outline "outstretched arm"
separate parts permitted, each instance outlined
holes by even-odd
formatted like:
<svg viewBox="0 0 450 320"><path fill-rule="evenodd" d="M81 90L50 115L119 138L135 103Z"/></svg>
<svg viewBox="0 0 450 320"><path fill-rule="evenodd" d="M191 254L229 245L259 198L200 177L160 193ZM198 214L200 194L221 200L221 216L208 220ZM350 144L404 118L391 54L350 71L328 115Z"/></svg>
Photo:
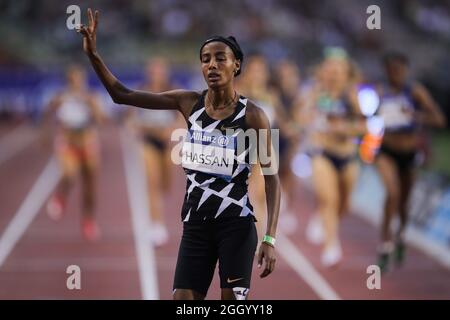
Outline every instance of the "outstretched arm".
<svg viewBox="0 0 450 320"><path fill-rule="evenodd" d="M246 121L249 128L256 130L257 135L257 148L258 156L264 176L268 219L267 224L266 235L275 238L279 212L281 195L280 190L280 183L278 173L278 160L272 147L272 142L271 129L267 117L261 109L249 102ZM262 242L258 255L258 266L262 266L263 258L265 261L265 267L260 276L262 279L274 271L276 261L274 247L267 242ZM262 155L267 159L261 159Z"/></svg>
<svg viewBox="0 0 450 320"><path fill-rule="evenodd" d="M178 110L186 116L189 112L191 107L198 97L198 93L184 90L175 90L159 93L154 93L143 91L129 89L124 85L112 74L103 61L97 51L96 46L96 34L99 18L99 12L95 10L95 17L90 9L88 9L88 18L89 22L87 27L83 25L76 31L83 35L83 49L89 58L92 65L96 73L111 97L116 104L124 104L143 108L154 109L171 109Z"/></svg>

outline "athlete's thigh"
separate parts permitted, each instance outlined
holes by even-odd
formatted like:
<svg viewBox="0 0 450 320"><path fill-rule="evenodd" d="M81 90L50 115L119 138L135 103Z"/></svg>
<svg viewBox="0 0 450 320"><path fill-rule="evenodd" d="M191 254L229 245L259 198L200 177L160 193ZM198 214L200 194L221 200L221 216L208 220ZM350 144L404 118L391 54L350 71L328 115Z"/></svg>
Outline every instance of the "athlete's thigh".
<svg viewBox="0 0 450 320"><path fill-rule="evenodd" d="M339 198L339 179L337 171L332 162L323 156L315 156L312 160L312 170L313 186L318 202L324 204L331 204L337 206Z"/></svg>
<svg viewBox="0 0 450 320"><path fill-rule="evenodd" d="M150 144L143 144L142 149L143 156L145 168L147 174L148 180L151 185L150 187L159 188L161 183L162 173L161 159L162 155L160 151L154 146Z"/></svg>
<svg viewBox="0 0 450 320"><path fill-rule="evenodd" d="M394 160L390 158L391 157L382 153L377 156L376 161L375 162L379 173L385 188L386 196L389 196L398 198L400 195L400 184L399 173L396 164Z"/></svg>
<svg viewBox="0 0 450 320"><path fill-rule="evenodd" d="M231 289L236 299L245 299L250 288L252 268L257 244L257 236L255 224L253 218L247 217L238 217L222 223L217 224L218 228L216 234L216 243L218 244L219 262L219 272L222 289Z"/></svg>
<svg viewBox="0 0 450 320"><path fill-rule="evenodd" d="M92 131L85 132L85 134L82 146L80 146L79 159L80 163L80 167L83 179L92 182L96 177L98 169L99 159L99 153L98 138L97 133Z"/></svg>
<svg viewBox="0 0 450 320"><path fill-rule="evenodd" d="M349 205L352 192L354 186L358 176L359 172L359 165L357 161L352 161L343 168L339 174L340 181L341 203L341 210L345 211L348 210Z"/></svg>
<svg viewBox="0 0 450 320"><path fill-rule="evenodd" d="M175 273L173 288L175 292L181 289L193 290L205 296L208 290L213 277L214 272L217 261L217 251L213 242L213 238L211 235L211 229L207 222L187 223L183 223L183 233L179 249L177 263Z"/></svg>
<svg viewBox="0 0 450 320"><path fill-rule="evenodd" d="M168 191L170 187L172 179L172 169L173 163L171 157L171 149L169 144L167 144L165 148L161 154L161 165L162 171L161 169L162 175L163 177L161 186L164 191Z"/></svg>
<svg viewBox="0 0 450 320"><path fill-rule="evenodd" d="M100 142L97 131L93 129L88 129L84 134L82 150L83 160L83 165L88 166L92 171L96 171L97 168L100 161Z"/></svg>
<svg viewBox="0 0 450 320"><path fill-rule="evenodd" d="M64 137L57 137L55 144L55 151L58 162L62 172L62 175L67 178L73 178L78 172L80 168L81 163L75 147L70 144Z"/></svg>

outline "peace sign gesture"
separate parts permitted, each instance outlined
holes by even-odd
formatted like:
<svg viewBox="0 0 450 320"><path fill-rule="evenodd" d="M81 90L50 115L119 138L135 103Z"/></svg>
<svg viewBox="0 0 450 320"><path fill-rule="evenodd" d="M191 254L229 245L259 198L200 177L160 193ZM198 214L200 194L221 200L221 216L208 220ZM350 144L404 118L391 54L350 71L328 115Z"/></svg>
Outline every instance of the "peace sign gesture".
<svg viewBox="0 0 450 320"><path fill-rule="evenodd" d="M91 9L90 8L87 10L89 23L87 27L83 24L76 30L83 35L83 49L86 54L91 54L96 53L96 31L98 23L99 12L96 10L94 16Z"/></svg>

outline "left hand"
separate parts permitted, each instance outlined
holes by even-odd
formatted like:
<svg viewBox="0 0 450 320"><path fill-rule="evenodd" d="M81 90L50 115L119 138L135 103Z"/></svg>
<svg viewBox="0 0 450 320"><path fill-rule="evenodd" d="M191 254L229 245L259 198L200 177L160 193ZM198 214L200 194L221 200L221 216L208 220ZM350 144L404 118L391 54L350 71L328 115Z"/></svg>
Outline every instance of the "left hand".
<svg viewBox="0 0 450 320"><path fill-rule="evenodd" d="M275 257L275 251L274 247L273 247L268 244L263 242L260 246L258 254L258 268L262 268L261 267L263 263L263 260L265 260L265 266L263 271L260 275L261 279L267 276L272 273L275 267L276 258Z"/></svg>
<svg viewBox="0 0 450 320"><path fill-rule="evenodd" d="M77 32L83 34L83 49L86 54L96 54L96 33L98 22L99 13L96 9L94 16L90 7L87 12L88 12L88 18L89 22L87 28L85 25L81 25L77 30Z"/></svg>

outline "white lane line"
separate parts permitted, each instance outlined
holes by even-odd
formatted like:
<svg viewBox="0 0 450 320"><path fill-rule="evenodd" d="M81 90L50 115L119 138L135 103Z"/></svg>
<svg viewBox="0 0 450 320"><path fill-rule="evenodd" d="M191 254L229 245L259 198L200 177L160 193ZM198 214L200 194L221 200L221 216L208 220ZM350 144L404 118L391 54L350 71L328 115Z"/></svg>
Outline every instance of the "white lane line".
<svg viewBox="0 0 450 320"><path fill-rule="evenodd" d="M417 249L420 250L429 256L433 258L442 266L448 270L450 270L450 250L445 246L437 243L433 241L426 237L422 231L410 225L410 227L406 229L405 239L407 243L413 246Z"/></svg>
<svg viewBox="0 0 450 320"><path fill-rule="evenodd" d="M277 250L282 257L299 276L308 284L321 299L328 300L342 300L339 296L308 260L292 242L285 236L282 233L278 233L277 240L278 243Z"/></svg>
<svg viewBox="0 0 450 320"><path fill-rule="evenodd" d="M127 187L131 212L133 231L137 256L142 296L144 300L155 300L159 299L159 295L157 278L154 249L147 235L150 226L149 211L146 190L146 181L143 172L141 159L138 155L136 145L134 141L123 129L120 134L121 142L123 153Z"/></svg>
<svg viewBox="0 0 450 320"><path fill-rule="evenodd" d="M59 179L60 175L57 164L53 157L51 157L43 171L38 178L18 210L0 238L0 268L7 258L38 213L40 209L47 199L55 187Z"/></svg>
<svg viewBox="0 0 450 320"><path fill-rule="evenodd" d="M26 125L24 124L15 128L0 140L0 165L10 159L16 154L22 150L33 141L37 138L37 136L34 131Z"/></svg>

